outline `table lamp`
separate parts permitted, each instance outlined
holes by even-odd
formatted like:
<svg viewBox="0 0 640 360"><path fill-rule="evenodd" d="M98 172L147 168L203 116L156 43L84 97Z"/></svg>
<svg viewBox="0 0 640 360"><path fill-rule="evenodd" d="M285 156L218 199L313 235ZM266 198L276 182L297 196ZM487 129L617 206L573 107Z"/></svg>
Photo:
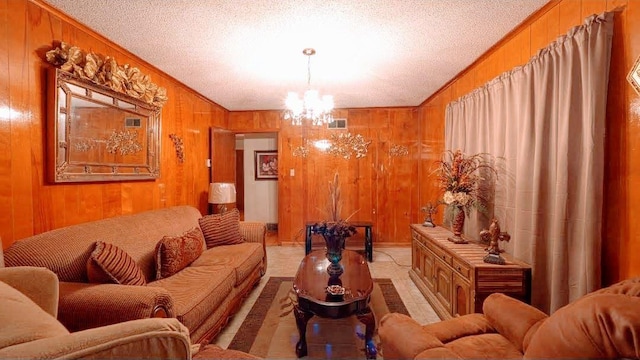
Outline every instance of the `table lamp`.
<svg viewBox="0 0 640 360"><path fill-rule="evenodd" d="M227 204L234 203L236 202L236 191L234 183L210 183L208 201L210 204L217 205L218 213L223 213L227 211Z"/></svg>

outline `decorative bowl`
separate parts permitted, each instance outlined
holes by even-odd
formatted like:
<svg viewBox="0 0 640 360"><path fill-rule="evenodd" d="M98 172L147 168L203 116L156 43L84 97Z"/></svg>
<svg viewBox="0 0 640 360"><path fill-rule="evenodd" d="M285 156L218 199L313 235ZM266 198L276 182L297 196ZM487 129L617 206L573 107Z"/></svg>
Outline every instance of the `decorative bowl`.
<svg viewBox="0 0 640 360"><path fill-rule="evenodd" d="M333 296L340 296L345 294L345 288L340 285L328 285L326 289L327 293Z"/></svg>

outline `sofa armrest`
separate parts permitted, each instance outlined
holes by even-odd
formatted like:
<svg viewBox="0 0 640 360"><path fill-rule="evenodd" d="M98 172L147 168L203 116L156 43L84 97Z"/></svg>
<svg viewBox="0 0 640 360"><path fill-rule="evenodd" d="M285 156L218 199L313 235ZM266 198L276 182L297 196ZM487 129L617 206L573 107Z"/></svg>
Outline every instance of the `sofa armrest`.
<svg viewBox="0 0 640 360"><path fill-rule="evenodd" d="M24 294L48 313L54 317L57 316L59 292L58 294L58 279L55 273L45 268L40 267L22 266L17 267L8 267L0 268L0 281L4 282Z"/></svg>
<svg viewBox="0 0 640 360"><path fill-rule="evenodd" d="M510 341L520 352L524 352L528 341L531 337L530 331L534 331L538 329L540 323L549 317L545 313L530 305L501 293L494 293L485 299L483 306L483 313L489 322L499 333Z"/></svg>
<svg viewBox="0 0 640 360"><path fill-rule="evenodd" d="M58 319L72 332L131 320L155 317L175 317L175 312L173 308L173 299L167 290L161 287L108 284L99 284L64 282L60 282L60 298Z"/></svg>
<svg viewBox="0 0 640 360"><path fill-rule="evenodd" d="M261 222L252 222L240 221L240 231L245 241L248 242L265 243L266 233L266 225Z"/></svg>
<svg viewBox="0 0 640 360"><path fill-rule="evenodd" d="M261 222L252 222L240 221L240 231L242 235L246 242L261 243L263 248L263 253L264 255L262 263L262 268L260 272L261 277L266 273L267 263L266 240L266 224Z"/></svg>
<svg viewBox="0 0 640 360"><path fill-rule="evenodd" d="M426 350L442 347L443 343L434 336L425 331L421 325L408 316L396 313L391 313L384 316L380 321L378 332L382 346L383 356L386 359L412 359Z"/></svg>
<svg viewBox="0 0 640 360"><path fill-rule="evenodd" d="M156 359L191 359L191 348L188 329L176 319L141 319L78 332L64 335L45 338L0 349L0 358L32 358L99 359L116 358L123 359L139 359L143 358Z"/></svg>

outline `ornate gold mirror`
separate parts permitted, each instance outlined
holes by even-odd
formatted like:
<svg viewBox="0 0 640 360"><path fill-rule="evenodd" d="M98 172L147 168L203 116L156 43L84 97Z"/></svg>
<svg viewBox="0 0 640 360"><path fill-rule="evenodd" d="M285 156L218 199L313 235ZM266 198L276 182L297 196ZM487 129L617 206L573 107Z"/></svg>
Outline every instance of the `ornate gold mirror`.
<svg viewBox="0 0 640 360"><path fill-rule="evenodd" d="M55 183L68 182L87 182L129 180L147 180L159 178L160 167L160 108L137 99L82 79L59 69L51 69L49 75L48 98L51 102L49 106L48 137L48 158L50 181Z"/></svg>

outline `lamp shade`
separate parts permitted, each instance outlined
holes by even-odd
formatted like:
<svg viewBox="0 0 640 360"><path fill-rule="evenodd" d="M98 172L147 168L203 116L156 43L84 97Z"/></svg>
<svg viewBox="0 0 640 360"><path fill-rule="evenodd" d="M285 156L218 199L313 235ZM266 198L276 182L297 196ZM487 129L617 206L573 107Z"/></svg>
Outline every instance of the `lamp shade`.
<svg viewBox="0 0 640 360"><path fill-rule="evenodd" d="M221 204L234 203L236 200L236 191L234 183L210 183L209 192L208 202L212 204Z"/></svg>

